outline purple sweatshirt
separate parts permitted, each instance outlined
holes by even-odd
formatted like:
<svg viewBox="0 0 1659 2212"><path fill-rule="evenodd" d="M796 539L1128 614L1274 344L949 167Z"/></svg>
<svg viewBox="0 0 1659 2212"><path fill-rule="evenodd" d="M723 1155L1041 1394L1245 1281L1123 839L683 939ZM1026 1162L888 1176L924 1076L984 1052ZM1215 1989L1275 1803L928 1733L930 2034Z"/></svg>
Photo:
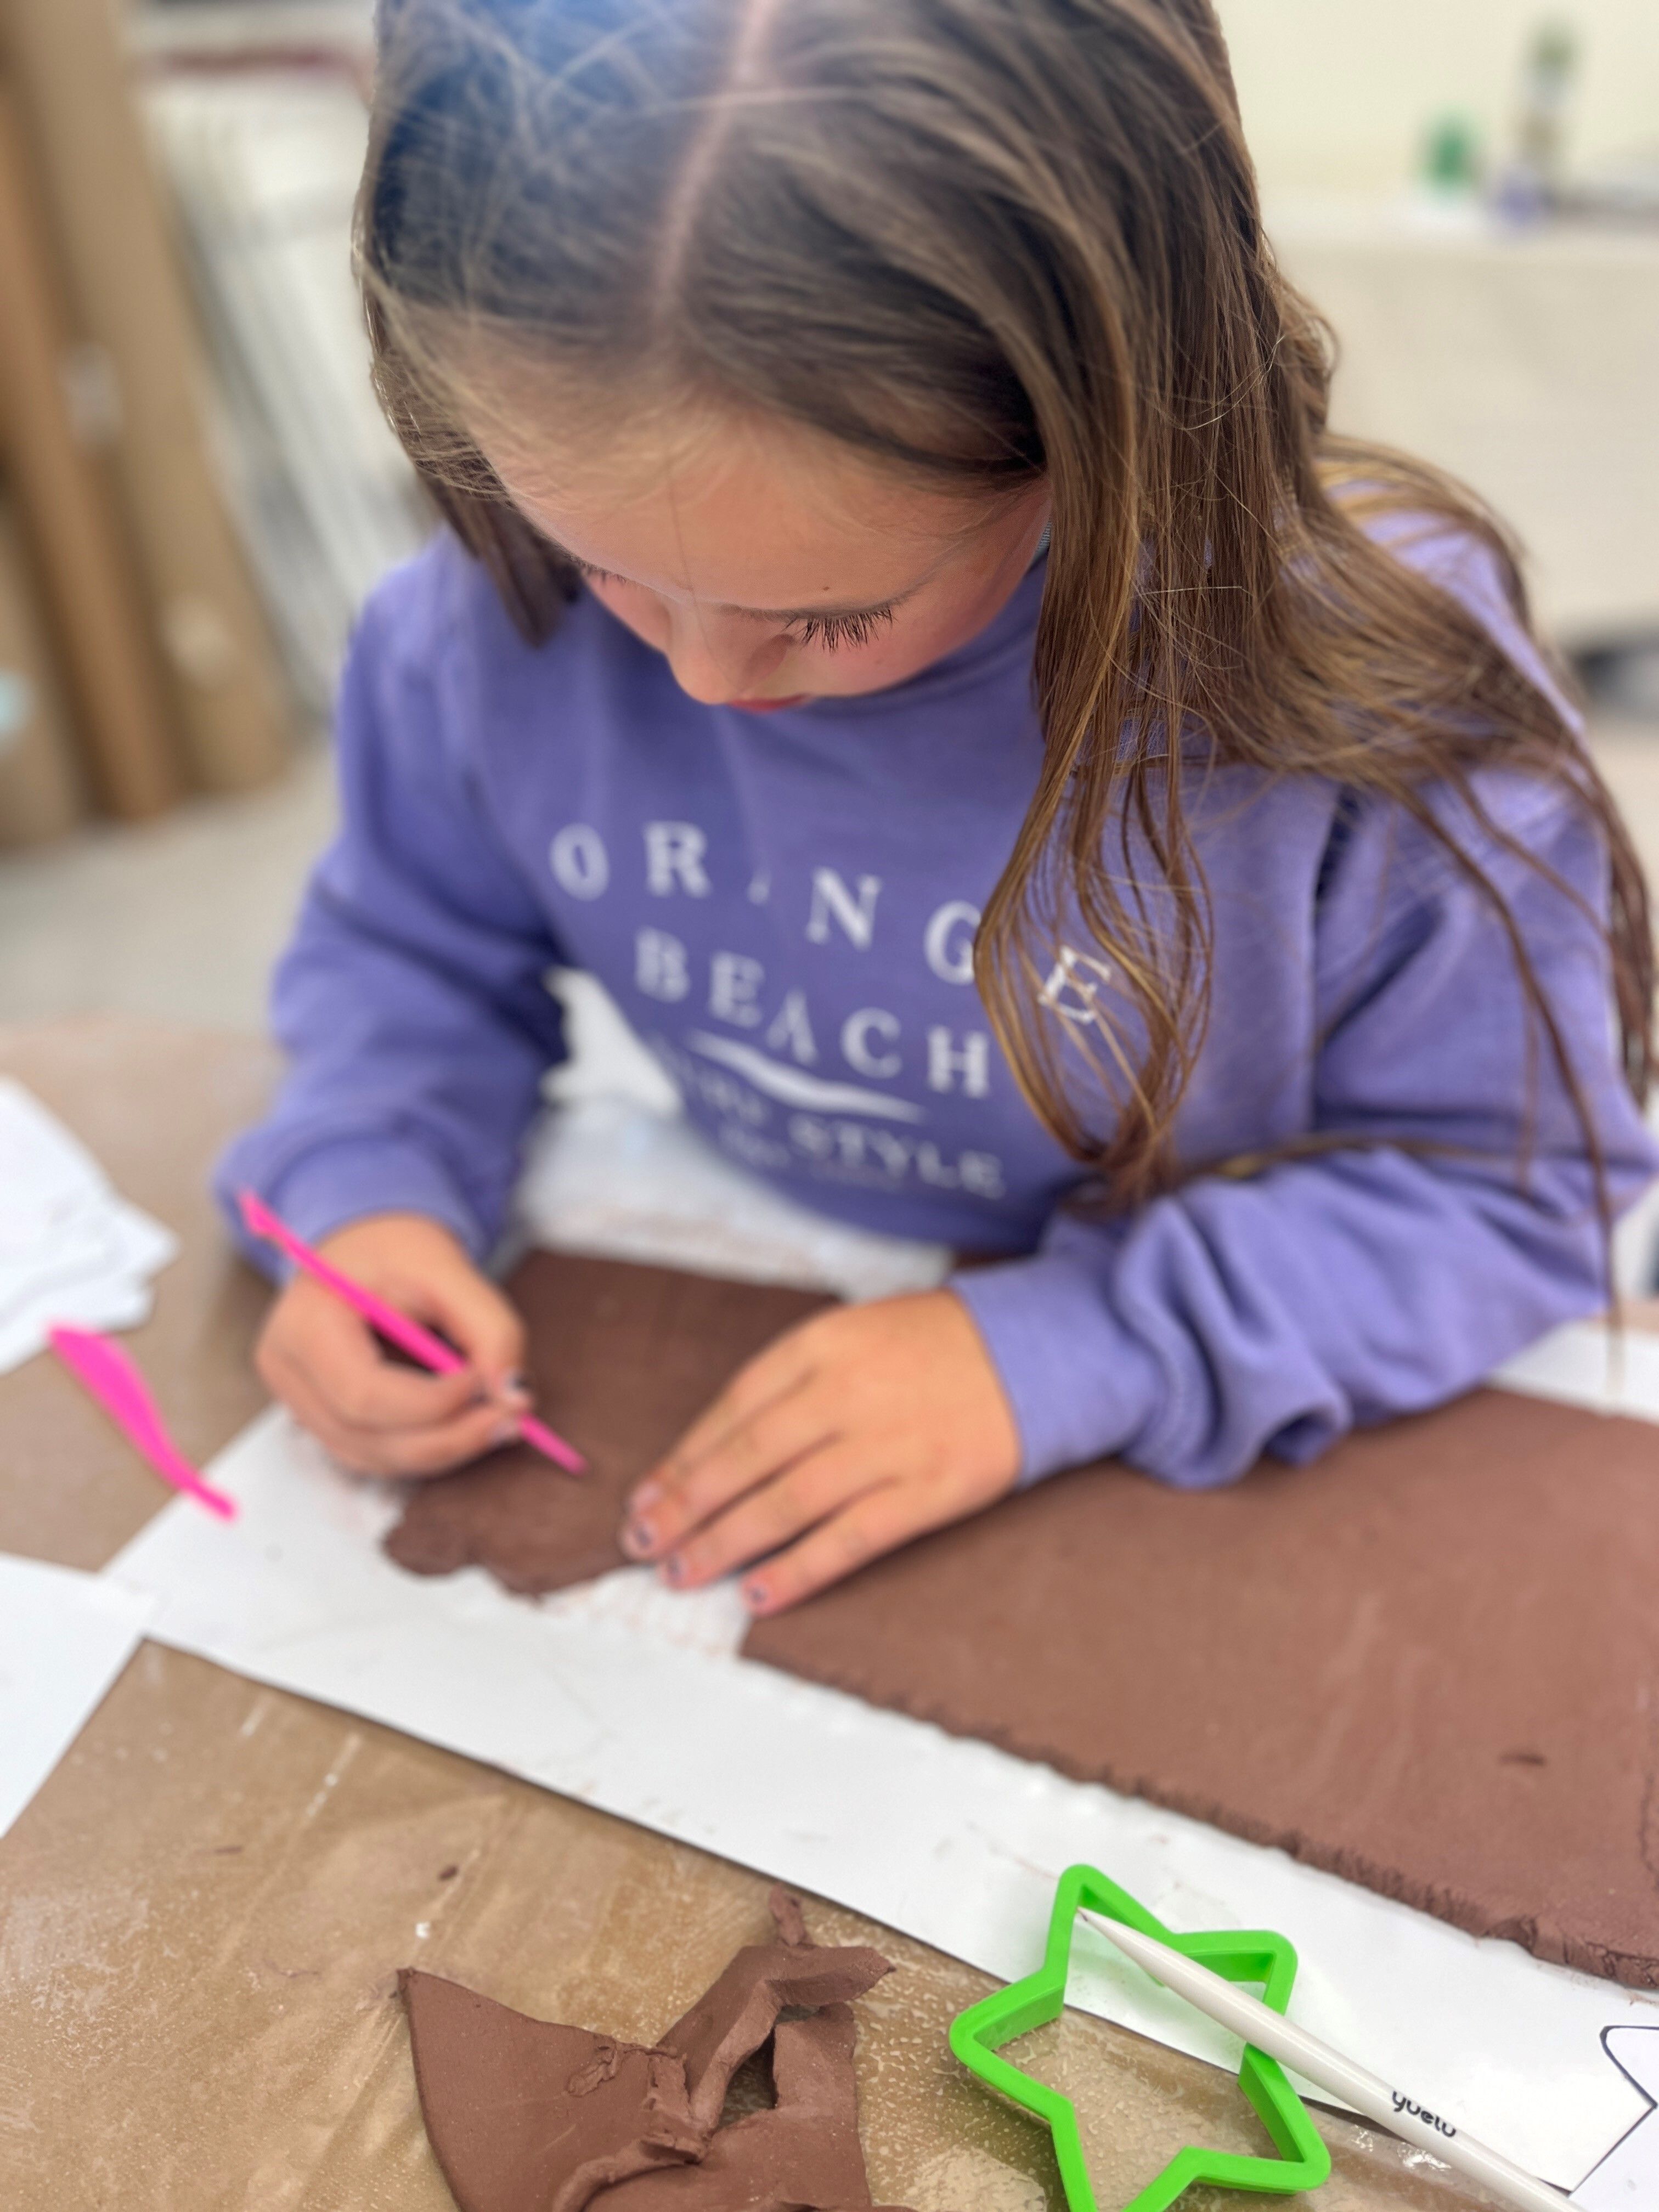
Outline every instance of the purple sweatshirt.
<svg viewBox="0 0 1659 2212"><path fill-rule="evenodd" d="M973 933L1033 790L1040 755L1030 673L1042 568L970 645L893 690L762 715L699 705L680 692L665 662L586 595L539 650L516 635L482 571L443 538L378 590L356 636L339 706L344 828L316 870L273 1000L292 1073L273 1111L222 1164L221 1192L249 1182L307 1238L388 1208L434 1217L483 1258L499 1236L543 1076L563 1049L549 967L586 968L605 984L678 1082L692 1120L732 1158L801 1201L854 1224L1006 1257L957 1277L1018 1417L1027 1480L1106 1452L1184 1486L1227 1481L1265 1452L1303 1461L1352 1428L1447 1399L1554 1324L1597 1307L1603 1270L1585 1146L1547 1054L1540 1058L1530 1162L1516 1169L1528 1063L1520 995L1499 927L1432 842L1392 809L1322 781L1225 767L1194 778L1189 808L1214 909L1213 1004L1206 1046L1176 1125L1180 1156L1200 1170L1176 1193L1103 1225L1064 1210L1079 1172L1025 1104L994 1038L971 973ZM1616 1206L1629 1203L1659 1164L1615 1062L1603 945L1577 902L1459 821L1456 834L1505 886L1597 1117ZM1599 912L1606 865L1595 832L1565 800L1507 770L1481 780L1490 811ZM1406 556L1455 592L1540 685L1548 675L1510 616L1492 557L1466 538L1419 534ZM1058 955L1042 1018L1087 1028L1113 988L1082 931ZM1201 1167L1323 1131L1354 1143L1237 1181Z"/></svg>

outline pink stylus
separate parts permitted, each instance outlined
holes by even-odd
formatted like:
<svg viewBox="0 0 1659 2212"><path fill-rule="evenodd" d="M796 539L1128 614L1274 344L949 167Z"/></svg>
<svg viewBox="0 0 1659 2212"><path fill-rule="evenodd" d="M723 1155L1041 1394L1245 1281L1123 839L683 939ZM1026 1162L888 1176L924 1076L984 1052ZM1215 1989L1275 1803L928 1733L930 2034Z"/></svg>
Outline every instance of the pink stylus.
<svg viewBox="0 0 1659 2212"><path fill-rule="evenodd" d="M243 1218L252 1233L271 1243L368 1321L376 1332L428 1370L447 1374L462 1371L468 1364L451 1346L331 1265L276 1217L251 1190L244 1189L237 1196ZM520 1417L517 1426L522 1440L572 1474L584 1474L587 1463L575 1449L548 1425L531 1417Z"/></svg>
<svg viewBox="0 0 1659 2212"><path fill-rule="evenodd" d="M238 1510L234 1500L207 1484L171 1438L139 1370L124 1350L100 1334L59 1325L48 1330L49 1340L55 1353L100 1404L161 1477L225 1519L234 1518Z"/></svg>

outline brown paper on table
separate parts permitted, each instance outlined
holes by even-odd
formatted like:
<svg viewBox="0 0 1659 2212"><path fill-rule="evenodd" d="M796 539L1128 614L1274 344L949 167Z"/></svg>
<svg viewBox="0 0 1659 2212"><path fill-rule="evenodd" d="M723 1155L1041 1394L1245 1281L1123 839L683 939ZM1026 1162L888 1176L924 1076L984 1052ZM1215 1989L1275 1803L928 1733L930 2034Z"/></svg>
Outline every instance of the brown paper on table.
<svg viewBox="0 0 1659 2212"><path fill-rule="evenodd" d="M446 2212L451 2202L423 2137L395 1972L410 1963L452 1976L526 2011L648 2037L767 1924L764 1879L447 1752L147 1644L0 1848L0 2195L9 2212ZM97 1153L122 1191L182 1236L182 1256L158 1279L155 1316L127 1341L191 1453L207 1457L260 1403L247 1358L264 1294L223 1242L204 1188L212 1155L268 1093L274 1057L257 1041L125 1020L90 1020L0 1034L0 1070L29 1084ZM808 1905L822 1939L875 1943L901 1970L866 2002L859 2085L872 2187L885 2202L991 2212L1063 2212L1043 2131L969 2081L947 2053L948 2021L990 1987L988 1978L851 1912ZM94 1569L169 1496L53 1362L41 1358L0 1379L0 1547ZM1076 2099L1101 2202L1124 2202L1184 2142L1261 2152L1265 2138L1231 2077L1097 2020L1074 2013L1030 2040L1043 2073ZM1480 2212L1474 2197L1412 2166L1405 2148L1331 2118L1336 2172L1320 2197L1323 2212Z"/></svg>

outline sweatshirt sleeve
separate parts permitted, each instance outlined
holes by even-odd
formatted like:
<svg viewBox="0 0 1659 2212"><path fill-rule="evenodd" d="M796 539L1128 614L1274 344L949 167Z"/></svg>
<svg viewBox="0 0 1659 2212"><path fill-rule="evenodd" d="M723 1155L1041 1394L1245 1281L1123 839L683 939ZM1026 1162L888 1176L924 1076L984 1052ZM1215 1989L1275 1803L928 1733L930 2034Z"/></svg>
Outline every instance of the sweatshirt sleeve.
<svg viewBox="0 0 1659 2212"><path fill-rule="evenodd" d="M249 1255L268 1267L271 1255L242 1238L233 1198L249 1185L305 1238L314 1240L368 1213L410 1210L445 1224L480 1258L498 1237L544 1070L563 1055L559 1011L542 979L560 956L549 927L489 812L477 767L477 686L469 682L470 642L450 582L459 555L441 545L391 579L368 606L347 660L337 716L343 827L310 880L294 938L275 975L273 1026L289 1061L286 1080L268 1117L234 1143L218 1166L216 1190Z"/></svg>
<svg viewBox="0 0 1659 2212"><path fill-rule="evenodd" d="M1489 905L1427 834L1381 807L1339 810L1316 920L1321 1046L1312 1073L1310 1133L1334 1147L1237 1180L1204 1174L1124 1219L1103 1224L1057 1216L1037 1255L956 1279L1007 1388L1022 1436L1025 1480L1111 1453L1179 1487L1207 1487L1238 1478L1264 1453L1296 1463L1316 1455L1351 1429L1431 1406L1462 1391L1555 1324L1597 1310L1606 1290L1591 1160L1567 1091L1523 1001L1507 940ZM1633 1201L1659 1163L1618 1064L1599 916L1607 902L1605 855L1598 831L1574 802L1513 775L1482 778L1485 805L1558 880L1504 852L1474 821L1441 818L1505 890L1591 1111L1615 1211Z"/></svg>

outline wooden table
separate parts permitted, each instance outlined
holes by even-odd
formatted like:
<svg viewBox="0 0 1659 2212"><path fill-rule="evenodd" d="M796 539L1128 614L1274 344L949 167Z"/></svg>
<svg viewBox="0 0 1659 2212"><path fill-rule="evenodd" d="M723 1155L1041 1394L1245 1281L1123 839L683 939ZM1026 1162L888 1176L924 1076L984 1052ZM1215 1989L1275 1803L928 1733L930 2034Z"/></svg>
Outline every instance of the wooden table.
<svg viewBox="0 0 1659 2212"><path fill-rule="evenodd" d="M422 2134L395 1974L415 1961L531 2012L649 2040L765 1923L765 1881L741 1869L402 1735L146 1644L0 1849L0 2203L22 2212L441 2212L452 2203ZM124 1193L178 1230L184 1252L161 1279L154 1318L131 1340L186 1449L205 1458L261 1404L248 1356L264 1292L229 1253L204 1194L208 1161L229 1132L256 1112L275 1074L268 1050L239 1038L104 1018L0 1034L0 1071L23 1080L94 1149ZM854 1913L809 1901L809 1923L823 1938L876 1942L902 1969L860 2006L863 2121L876 2199L923 2212L1042 2212L1062 2204L1043 2133L965 2079L945 2048L948 2019L990 1986L985 1976ZM0 1381L0 1548L96 1570L168 1496L51 1361L38 1360ZM1028 2039L1021 2056L1078 2100L1103 2209L1124 2202L1184 2142L1265 2151L1267 2141L1231 2079L1101 2021L1074 2014ZM1330 2118L1337 2172L1319 2201L1332 2212L1463 2212L1478 2200L1409 2165L1397 2143Z"/></svg>

